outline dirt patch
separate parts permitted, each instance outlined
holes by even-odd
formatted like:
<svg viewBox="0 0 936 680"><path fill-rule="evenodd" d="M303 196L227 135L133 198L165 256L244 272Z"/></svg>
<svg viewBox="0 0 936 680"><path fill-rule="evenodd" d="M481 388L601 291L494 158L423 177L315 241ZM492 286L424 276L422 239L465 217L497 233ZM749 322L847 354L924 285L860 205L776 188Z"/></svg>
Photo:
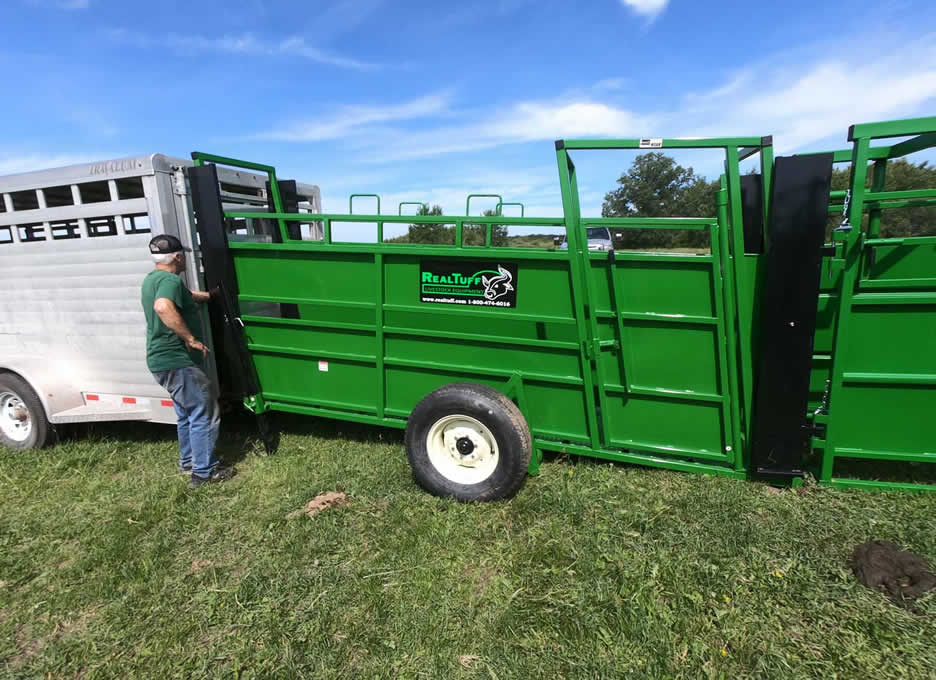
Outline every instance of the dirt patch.
<svg viewBox="0 0 936 680"><path fill-rule="evenodd" d="M305 515L312 517L329 508L345 506L350 502L346 494L342 492L326 492L317 496L308 502L304 507L291 512L284 516L288 519L293 519Z"/></svg>
<svg viewBox="0 0 936 680"><path fill-rule="evenodd" d="M475 667L480 659L480 657L476 655L460 655L458 658L458 663L463 667L467 669L471 669Z"/></svg>
<svg viewBox="0 0 936 680"><path fill-rule="evenodd" d="M849 563L857 578L867 587L884 592L897 604L908 606L917 598L936 586L936 576L931 567L922 556L902 549L892 542L876 540L861 544L856 547Z"/></svg>
<svg viewBox="0 0 936 680"><path fill-rule="evenodd" d="M9 663L12 668L20 668L26 665L30 659L37 655L45 645L45 640L29 640L22 628L17 628L14 634L14 639L16 648L16 652L10 659Z"/></svg>
<svg viewBox="0 0 936 680"><path fill-rule="evenodd" d="M194 559L190 567L189 574L196 574L206 569L210 568L214 566L212 561L205 559Z"/></svg>

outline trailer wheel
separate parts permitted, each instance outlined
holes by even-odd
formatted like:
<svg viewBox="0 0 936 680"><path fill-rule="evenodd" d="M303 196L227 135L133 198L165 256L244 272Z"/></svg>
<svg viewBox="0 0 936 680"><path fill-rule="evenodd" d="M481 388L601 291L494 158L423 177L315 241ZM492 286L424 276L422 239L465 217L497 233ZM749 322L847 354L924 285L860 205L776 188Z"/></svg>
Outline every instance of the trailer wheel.
<svg viewBox="0 0 936 680"><path fill-rule="evenodd" d="M0 374L0 445L14 449L31 449L42 448L50 442L53 431L40 401L34 390L21 378L12 374Z"/></svg>
<svg viewBox="0 0 936 680"><path fill-rule="evenodd" d="M531 456L531 437L527 423L517 406L504 395L486 386L473 383L453 383L433 391L417 404L409 418L406 431L407 454L415 479L424 489L437 496L451 496L462 502L498 500L512 496L524 483Z"/></svg>

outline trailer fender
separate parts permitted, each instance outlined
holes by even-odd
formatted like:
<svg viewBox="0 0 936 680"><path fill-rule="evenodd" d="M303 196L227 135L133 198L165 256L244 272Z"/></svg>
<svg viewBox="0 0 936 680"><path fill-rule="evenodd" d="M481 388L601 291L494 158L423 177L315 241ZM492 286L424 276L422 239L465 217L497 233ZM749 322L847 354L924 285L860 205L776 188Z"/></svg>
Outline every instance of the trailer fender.
<svg viewBox="0 0 936 680"><path fill-rule="evenodd" d="M36 358L37 359L21 359L13 361L0 362L0 375L11 374L20 378L28 384L35 393L47 417L51 417L56 413L83 405L83 400L80 390L73 384L71 380L49 366L48 360Z"/></svg>

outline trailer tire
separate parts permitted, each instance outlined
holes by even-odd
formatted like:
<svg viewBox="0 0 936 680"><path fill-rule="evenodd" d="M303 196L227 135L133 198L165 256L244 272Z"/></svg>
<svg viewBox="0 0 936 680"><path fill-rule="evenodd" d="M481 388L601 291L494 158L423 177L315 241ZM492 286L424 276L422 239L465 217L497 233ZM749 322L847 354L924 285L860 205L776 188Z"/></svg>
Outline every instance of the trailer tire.
<svg viewBox="0 0 936 680"><path fill-rule="evenodd" d="M19 450L43 448L52 441L54 430L47 417L39 397L26 381L16 375L9 373L0 373L0 446Z"/></svg>
<svg viewBox="0 0 936 680"><path fill-rule="evenodd" d="M504 395L489 387L474 383L452 383L431 392L412 410L406 429L406 446L408 459L415 479L424 489L436 496L452 497L461 502L478 502L509 498L517 492L525 480L532 452L532 441L528 425L518 407Z"/></svg>

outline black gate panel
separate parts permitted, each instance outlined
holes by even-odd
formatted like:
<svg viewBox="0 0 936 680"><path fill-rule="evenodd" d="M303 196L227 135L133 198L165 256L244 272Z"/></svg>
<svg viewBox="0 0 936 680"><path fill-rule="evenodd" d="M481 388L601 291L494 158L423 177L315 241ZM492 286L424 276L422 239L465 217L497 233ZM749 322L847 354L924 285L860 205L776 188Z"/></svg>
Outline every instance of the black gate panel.
<svg viewBox="0 0 936 680"><path fill-rule="evenodd" d="M802 475L802 461L809 435L806 419L819 290L821 263L832 170L832 154L814 155L776 158L774 171L767 281L761 316L761 351L755 406L754 439L752 450L752 467L761 476L782 478Z"/></svg>
<svg viewBox="0 0 936 680"><path fill-rule="evenodd" d="M209 308L216 364L221 386L241 397L258 394L261 388L243 336L237 303L238 292L235 271L229 252L216 166L204 165L186 169L191 190L193 209L207 288L212 292L212 303ZM268 454L277 449L279 434L274 427L269 412L257 415L258 428Z"/></svg>
<svg viewBox="0 0 936 680"><path fill-rule="evenodd" d="M760 174L747 174L740 177L744 247L744 253L749 254L759 254L764 252L763 219L762 178Z"/></svg>

